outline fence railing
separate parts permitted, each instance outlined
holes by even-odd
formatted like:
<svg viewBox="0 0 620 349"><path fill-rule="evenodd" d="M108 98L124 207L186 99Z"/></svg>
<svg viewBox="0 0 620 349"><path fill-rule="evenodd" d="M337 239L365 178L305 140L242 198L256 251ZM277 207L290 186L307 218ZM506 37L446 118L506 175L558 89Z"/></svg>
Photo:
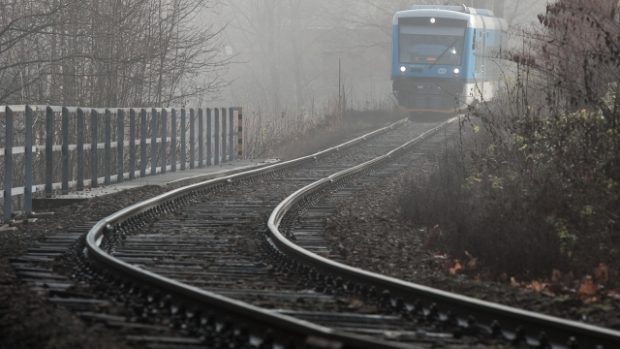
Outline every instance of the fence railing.
<svg viewBox="0 0 620 349"><path fill-rule="evenodd" d="M0 127L4 128L0 134L0 161L3 190L0 194L3 199L3 221L11 219L16 201L21 204L26 215L32 214L32 196L49 197L56 194L61 195L109 184L168 172L216 165L243 157L243 114L241 108L115 108L105 109L93 108L19 105L0 108Z"/></svg>

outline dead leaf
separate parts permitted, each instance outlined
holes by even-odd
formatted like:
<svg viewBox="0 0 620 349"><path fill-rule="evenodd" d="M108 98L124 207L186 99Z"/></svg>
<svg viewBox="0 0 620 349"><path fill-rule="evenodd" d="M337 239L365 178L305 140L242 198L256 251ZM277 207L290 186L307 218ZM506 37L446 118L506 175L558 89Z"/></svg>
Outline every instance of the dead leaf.
<svg viewBox="0 0 620 349"><path fill-rule="evenodd" d="M477 258L472 258L467 262L467 266L468 270L475 270L477 267L477 262L478 262Z"/></svg>
<svg viewBox="0 0 620 349"><path fill-rule="evenodd" d="M517 281L515 277L510 277L510 282L511 286L515 287L519 287L521 286L519 282Z"/></svg>
<svg viewBox="0 0 620 349"><path fill-rule="evenodd" d="M591 297L589 297L586 299L584 301L585 304L592 304L597 302L598 300L599 299L595 296Z"/></svg>
<svg viewBox="0 0 620 349"><path fill-rule="evenodd" d="M361 299L355 298L353 299L352 299L348 306L349 309L359 309L363 307L364 306L364 302Z"/></svg>
<svg viewBox="0 0 620 349"><path fill-rule="evenodd" d="M536 280L534 281L533 281L526 287L529 289L537 293L540 293L546 289L547 289L547 284L544 283Z"/></svg>
<svg viewBox="0 0 620 349"><path fill-rule="evenodd" d="M598 267L594 269L594 276L596 281L600 283L607 283L609 280L609 267L604 263L600 263Z"/></svg>
<svg viewBox="0 0 620 349"><path fill-rule="evenodd" d="M583 297L591 297L595 295L597 291L597 287L596 285L590 276L586 276L582 281L580 285L579 284L578 294Z"/></svg>
<svg viewBox="0 0 620 349"><path fill-rule="evenodd" d="M468 257L468 261L466 264L468 270L473 270L477 268L478 259L474 257L467 251L465 251L465 255Z"/></svg>
<svg viewBox="0 0 620 349"><path fill-rule="evenodd" d="M620 291L609 291L607 294L607 296L613 299L620 301Z"/></svg>
<svg viewBox="0 0 620 349"><path fill-rule="evenodd" d="M453 266L449 268L449 272L451 275L455 275L460 271L463 269L463 268L459 261L457 260L456 260L454 265Z"/></svg>

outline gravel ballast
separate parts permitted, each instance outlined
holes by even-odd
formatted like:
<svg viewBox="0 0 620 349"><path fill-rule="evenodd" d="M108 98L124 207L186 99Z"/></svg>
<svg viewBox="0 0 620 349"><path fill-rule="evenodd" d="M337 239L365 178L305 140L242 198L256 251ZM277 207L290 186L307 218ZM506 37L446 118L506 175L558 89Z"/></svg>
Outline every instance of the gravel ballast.
<svg viewBox="0 0 620 349"><path fill-rule="evenodd" d="M611 298L598 299L591 301L580 298L575 289L551 295L522 287L511 286L509 282L497 282L486 277L482 266L478 266L479 272L466 274L458 272L450 273L455 261L439 251L431 250L427 245L427 231L408 223L400 213L398 201L402 193L406 192L407 174L389 180L385 180L377 186L364 191L340 206L336 214L328 219L326 234L333 251L338 251L344 263L364 269L432 287L498 303L620 330L620 300ZM418 171L430 167L426 164L413 164Z"/></svg>
<svg viewBox="0 0 620 349"><path fill-rule="evenodd" d="M68 228L85 223L98 220L132 203L138 202L163 192L163 187L151 186L124 191L118 194L94 198L84 202L60 208L54 211L53 215L47 214L39 216L34 223L15 224L16 230L0 233L0 308L0 348L76 348L80 347L99 348L126 348L114 333L102 326L86 324L74 314L61 307L48 302L45 296L30 289L28 285L18 279L10 265L10 259L21 256L31 247L36 246L37 242L51 236L65 232Z"/></svg>
<svg viewBox="0 0 620 349"><path fill-rule="evenodd" d="M620 306L618 301L608 300L587 304L578 298L567 295L552 297L501 283L478 280L464 274L450 275L447 268L451 262L425 247L425 232L404 222L397 209L397 196L403 189L403 177L382 182L379 188L362 193L340 208L337 214L329 220L329 237L334 250L341 251L342 259L350 264L415 282L484 299L564 317L620 329ZM41 215L35 222L16 224L16 230L0 232L0 348L125 348L123 337L102 325L84 322L75 314L60 306L50 303L44 295L33 291L16 276L10 264L10 259L23 255L27 250L46 238L65 231L69 227L98 220L128 205L163 193L170 188L150 186L92 199L55 210L54 215ZM301 139L296 139L277 147L271 154L284 159L307 154L330 145L335 145L387 122L387 118L365 118L345 120L337 127L324 131L318 130Z"/></svg>
<svg viewBox="0 0 620 349"><path fill-rule="evenodd" d="M27 348L125 348L124 340L119 334L101 325L84 322L75 314L62 307L49 302L46 295L32 290L25 282L19 279L11 265L11 260L25 254L28 250L47 238L67 231L68 228L99 220L131 204L153 197L171 189L171 187L148 186L124 191L59 208L41 215L29 223L14 224L15 229L0 232L0 349ZM292 139L277 146L269 154L284 159L288 159L308 154L326 147L336 145L395 120L398 115L392 114L384 116L373 117L369 112L361 115L351 115L332 126L310 132L302 138ZM71 278L61 256L50 266L56 272Z"/></svg>

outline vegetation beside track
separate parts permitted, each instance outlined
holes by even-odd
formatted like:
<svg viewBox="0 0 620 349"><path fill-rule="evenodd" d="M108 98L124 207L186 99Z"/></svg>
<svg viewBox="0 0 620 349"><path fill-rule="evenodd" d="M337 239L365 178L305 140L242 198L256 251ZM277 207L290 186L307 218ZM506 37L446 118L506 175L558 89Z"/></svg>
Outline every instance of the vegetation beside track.
<svg viewBox="0 0 620 349"><path fill-rule="evenodd" d="M492 104L477 105L463 121L461 142L437 156L435 168L426 174L412 176L400 201L403 215L417 225L426 226L428 243L458 260L452 267L452 272L483 268L496 278L519 284L519 280L537 281L542 291L554 293L556 287L571 289L592 301L599 297L619 297L613 289L620 287L620 84L620 28L618 1L610 0L594 3L584 0L562 0L548 6L546 14L539 17L543 29L524 33L522 52L508 56L516 70L514 83Z"/></svg>
<svg viewBox="0 0 620 349"><path fill-rule="evenodd" d="M340 115L328 115L322 121L315 124L300 125L297 129L293 128L281 135L272 137L270 142L263 142L259 158L278 157L284 160L288 160L316 152L335 144L339 144L344 140L353 138L404 118L405 116L398 112L383 110L346 110Z"/></svg>

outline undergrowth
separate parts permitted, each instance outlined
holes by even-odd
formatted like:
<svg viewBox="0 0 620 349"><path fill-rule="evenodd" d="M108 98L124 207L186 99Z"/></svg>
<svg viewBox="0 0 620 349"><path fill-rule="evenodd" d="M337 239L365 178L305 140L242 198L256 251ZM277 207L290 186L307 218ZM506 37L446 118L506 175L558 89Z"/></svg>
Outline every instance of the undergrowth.
<svg viewBox="0 0 620 349"><path fill-rule="evenodd" d="M509 56L514 65L513 81L493 103L481 104L461 122L461 140L436 157L435 167L430 173L410 178L400 201L403 214L414 223L426 226L430 246L444 251L456 258L479 261L483 268L496 276L513 276L530 279L552 275L587 275L602 264L609 272L604 281L617 284L620 262L620 88L618 81L620 76L618 2L609 0L595 4L585 0L562 0L548 6L546 15L539 16L545 30L525 35L523 52Z"/></svg>

